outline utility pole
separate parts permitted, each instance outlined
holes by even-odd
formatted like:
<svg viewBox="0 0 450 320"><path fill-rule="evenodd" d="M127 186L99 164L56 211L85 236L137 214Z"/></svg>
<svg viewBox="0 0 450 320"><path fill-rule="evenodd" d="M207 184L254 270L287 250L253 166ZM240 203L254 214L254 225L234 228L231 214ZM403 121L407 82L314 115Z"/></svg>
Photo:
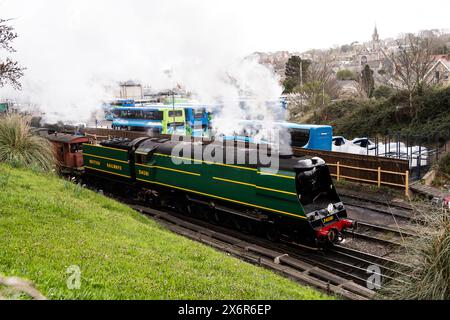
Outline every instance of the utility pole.
<svg viewBox="0 0 450 320"><path fill-rule="evenodd" d="M175 134L176 126L176 122L175 124L176 119L175 112L175 94L173 88L172 91L172 98L173 114L173 125L172 123L173 129L173 134Z"/></svg>
<svg viewBox="0 0 450 320"><path fill-rule="evenodd" d="M322 102L322 105L325 106L325 81L323 84Z"/></svg>
<svg viewBox="0 0 450 320"><path fill-rule="evenodd" d="M304 60L300 59L300 85L302 88L303 84L303 61Z"/></svg>
<svg viewBox="0 0 450 320"><path fill-rule="evenodd" d="M302 90L303 84L303 61L300 57L300 68L299 72L300 76L300 87ZM303 95L301 91L300 90L301 106L302 108L303 106Z"/></svg>

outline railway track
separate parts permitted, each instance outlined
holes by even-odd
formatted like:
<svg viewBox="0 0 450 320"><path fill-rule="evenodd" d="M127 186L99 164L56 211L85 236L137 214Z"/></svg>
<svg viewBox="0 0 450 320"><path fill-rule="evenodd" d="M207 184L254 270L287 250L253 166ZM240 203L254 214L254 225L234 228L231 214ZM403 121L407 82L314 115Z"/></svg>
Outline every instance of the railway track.
<svg viewBox="0 0 450 320"><path fill-rule="evenodd" d="M208 245L251 263L257 265L273 270L299 282L319 289L330 294L353 300L366 300L372 298L376 292L347 279L293 256L281 249L276 250L261 245L252 241L247 241L239 237L225 233L219 232L213 228L207 227L201 224L193 223L180 218L178 214L161 211L138 205L130 205L133 209L149 216L156 220L172 231L176 233Z"/></svg>
<svg viewBox="0 0 450 320"><path fill-rule="evenodd" d="M379 204L374 205L371 201L365 202L365 200L360 199L356 199L350 198L346 196L340 196L345 205L347 209L352 210L362 209L369 210L373 212L381 215L393 217L405 221L418 221L417 217L415 217L412 210L393 207L387 204L383 205Z"/></svg>
<svg viewBox="0 0 450 320"><path fill-rule="evenodd" d="M381 269L384 280L390 280L404 282L397 279L396 276L409 276L403 271L412 267L402 263L394 260L364 252L339 245L336 245L329 251L337 255L348 257L353 260L358 260L362 263L369 266L377 266Z"/></svg>
<svg viewBox="0 0 450 320"><path fill-rule="evenodd" d="M399 227L395 228L370 223L361 221L358 221L358 231L346 231L346 234L351 237L363 239L371 241L388 245L399 246L403 246L406 238L412 238L417 236L409 230L404 229Z"/></svg>
<svg viewBox="0 0 450 320"><path fill-rule="evenodd" d="M391 247L399 247L404 246L406 240L416 237L416 229L418 224L424 224L425 222L416 216L415 211L410 204L400 201L384 201L340 190L340 195L347 209L349 217L358 221L358 231L351 232L347 232L347 236L357 239L361 239Z"/></svg>
<svg viewBox="0 0 450 320"><path fill-rule="evenodd" d="M395 275L400 273L396 269L400 264L394 261L356 250L337 246L329 250L323 250L285 241L276 244L260 237L242 233L236 230L223 227L201 220L185 216L179 213L156 210L139 204L130 204L132 208L156 220L172 231L179 234L208 245L251 263L265 267L273 270L306 285L312 286L330 294L353 300L372 299L377 292L367 289L368 267L375 265L379 267L382 273L380 276L385 280L395 280Z"/></svg>
<svg viewBox="0 0 450 320"><path fill-rule="evenodd" d="M413 207L413 205L402 200L382 200L364 196L365 195L349 193L346 191L339 190L340 197L348 209L365 209L381 215L398 219L404 222L410 222L422 224L427 223L417 214L416 209L425 211L430 209L419 203L415 203Z"/></svg>
<svg viewBox="0 0 450 320"><path fill-rule="evenodd" d="M370 203L376 206L388 207L402 211L404 213L410 213L414 210L410 203L407 203L403 201L396 201L382 200L372 197L368 197L365 195L357 193L353 193L346 190L340 189L339 192L340 196L349 200L349 202L356 201L364 203Z"/></svg>

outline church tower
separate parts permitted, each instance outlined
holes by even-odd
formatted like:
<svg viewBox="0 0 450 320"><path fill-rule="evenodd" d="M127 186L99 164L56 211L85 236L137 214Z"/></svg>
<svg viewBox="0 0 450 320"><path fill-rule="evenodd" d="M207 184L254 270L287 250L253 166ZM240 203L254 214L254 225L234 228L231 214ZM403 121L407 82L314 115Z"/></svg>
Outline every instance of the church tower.
<svg viewBox="0 0 450 320"><path fill-rule="evenodd" d="M372 36L372 41L375 42L379 42L379 36L376 24L375 27L374 32Z"/></svg>
<svg viewBox="0 0 450 320"><path fill-rule="evenodd" d="M377 27L375 24L374 32L372 36L372 51L377 52L375 51L379 51L380 47L380 38L378 32Z"/></svg>

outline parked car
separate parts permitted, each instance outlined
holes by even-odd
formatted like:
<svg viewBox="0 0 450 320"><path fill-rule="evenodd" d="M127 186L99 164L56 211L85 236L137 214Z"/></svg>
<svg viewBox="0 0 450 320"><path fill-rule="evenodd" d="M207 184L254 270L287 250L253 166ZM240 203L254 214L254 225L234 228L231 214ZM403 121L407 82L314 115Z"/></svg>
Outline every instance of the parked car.
<svg viewBox="0 0 450 320"><path fill-rule="evenodd" d="M358 154L394 158L398 158L410 161L410 167L417 167L419 162L423 166L428 165L428 158L429 154L427 148L416 146L407 147L403 142L398 143L396 142L392 142L387 144L381 143L376 144L371 140L367 138L356 138L351 141L341 136L333 137L332 151Z"/></svg>
<svg viewBox="0 0 450 320"><path fill-rule="evenodd" d="M373 142L367 138L357 138L353 140L352 141L353 144L358 146L367 150L367 149L371 150L375 150L377 147L374 142Z"/></svg>
<svg viewBox="0 0 450 320"><path fill-rule="evenodd" d="M341 136L334 136L332 140L332 151L339 152L348 152L347 150L351 144L351 141L348 140Z"/></svg>
<svg viewBox="0 0 450 320"><path fill-rule="evenodd" d="M358 140L356 145L353 141L348 140L341 136L334 136L333 139L332 147L332 151L336 152L340 152L358 154L367 154L367 148L365 147L361 147L361 145L366 145L367 142L361 141Z"/></svg>
<svg viewBox="0 0 450 320"><path fill-rule="evenodd" d="M375 143L371 140L367 138L354 138L356 139L352 140L353 144L360 146L362 148L366 149L366 153L367 153L367 149L369 149L369 154L373 154L372 150L377 150L378 148L378 154L387 153L407 153L406 151L406 147L405 143L401 142L397 143L398 142L393 142L386 144L380 142L377 144Z"/></svg>

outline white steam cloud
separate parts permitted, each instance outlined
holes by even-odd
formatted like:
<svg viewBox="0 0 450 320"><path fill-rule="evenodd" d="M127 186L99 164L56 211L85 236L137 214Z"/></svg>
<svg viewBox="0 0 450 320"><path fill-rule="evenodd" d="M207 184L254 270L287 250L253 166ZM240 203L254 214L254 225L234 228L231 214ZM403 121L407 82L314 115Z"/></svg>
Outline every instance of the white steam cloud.
<svg viewBox="0 0 450 320"><path fill-rule="evenodd" d="M49 121L87 122L93 113L99 109L102 101L111 97L105 88L116 86L119 81L131 80L160 89L172 88L180 83L201 102L214 103L221 101L224 106L220 111L215 124L219 132L228 133L237 129L237 119L280 120L279 107L267 107L265 102L277 100L283 91L272 71L249 58L243 59L249 52L242 52L242 44L246 41L238 22L234 20L233 12L218 1L158 1L78 0L52 1L0 0L0 18L13 18L12 23L19 35L14 44L17 51L15 58L27 68L22 82L23 90L17 93L7 88L0 89L0 98L14 98L35 103L45 112ZM238 100L242 95L250 95L255 99L246 110L240 108ZM167 70L171 70L171 77L167 76Z"/></svg>

